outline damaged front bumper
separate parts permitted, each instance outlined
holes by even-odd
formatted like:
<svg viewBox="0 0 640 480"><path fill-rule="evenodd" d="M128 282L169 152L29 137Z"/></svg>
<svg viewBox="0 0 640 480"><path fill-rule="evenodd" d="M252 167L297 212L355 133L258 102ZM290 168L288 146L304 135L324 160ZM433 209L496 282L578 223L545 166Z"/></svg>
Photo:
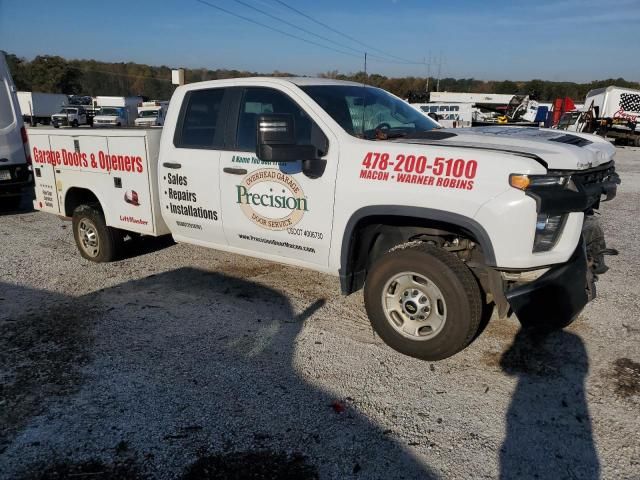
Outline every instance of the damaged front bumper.
<svg viewBox="0 0 640 480"><path fill-rule="evenodd" d="M579 244L570 259L565 263L552 267L535 281L514 286L505 292L506 300L524 327L541 327L560 328L569 324L580 313L587 303L595 298L597 274L604 273L607 269L604 260L604 255L618 253L614 250L606 249L603 232L596 218L590 215L585 220Z"/></svg>

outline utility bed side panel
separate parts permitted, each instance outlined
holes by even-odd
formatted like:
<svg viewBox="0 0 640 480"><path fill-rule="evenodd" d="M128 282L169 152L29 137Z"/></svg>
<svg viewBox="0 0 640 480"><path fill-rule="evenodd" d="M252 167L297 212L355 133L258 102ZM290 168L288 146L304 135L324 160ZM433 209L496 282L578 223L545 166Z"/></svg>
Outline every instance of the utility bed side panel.
<svg viewBox="0 0 640 480"><path fill-rule="evenodd" d="M160 133L149 130L65 130L59 131L47 130L47 135L42 134L43 129L30 130L30 137L48 137L50 163L54 165L53 172L59 207L55 212L46 205L41 206L39 194L43 199L46 193L44 181L36 177L36 195L35 208L53 213L72 214L65 207L65 200L72 197L74 189L85 189L91 191L98 199L103 209L107 225L125 230L148 235L166 234L166 227L160 216L156 189L152 187L155 177L158 147L150 148L154 144L159 143ZM37 142L43 149L46 145L44 140ZM150 159L150 152L156 157Z"/></svg>
<svg viewBox="0 0 640 480"><path fill-rule="evenodd" d="M55 179L54 164L55 159L51 158L51 147L49 141L49 135L46 133L39 133L35 130L30 130L29 135L29 143L31 151L35 193L34 208L46 212L56 214L60 214L59 202Z"/></svg>

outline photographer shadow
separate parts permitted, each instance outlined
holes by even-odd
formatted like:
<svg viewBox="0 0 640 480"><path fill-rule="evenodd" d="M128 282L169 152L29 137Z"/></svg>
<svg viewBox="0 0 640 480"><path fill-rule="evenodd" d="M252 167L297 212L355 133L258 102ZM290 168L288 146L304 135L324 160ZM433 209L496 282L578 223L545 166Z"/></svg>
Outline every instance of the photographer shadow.
<svg viewBox="0 0 640 480"><path fill-rule="evenodd" d="M114 450L140 453L151 459L145 463L159 479L191 472L189 478L201 478L193 473L214 466L221 472L241 469L248 474L273 468L274 459L305 459L311 479L316 471L320 478L427 479L436 477L429 468L389 434L358 411L347 399L320 386L317 374L318 360L309 362L309 339L300 336L305 321L325 304L320 298L297 313L285 295L258 282L191 268L181 268L64 301L73 304L74 317L80 322L74 348L84 349L64 357L71 363L58 369L77 373L78 387L40 400L39 412L51 412L15 421L21 432L11 438L4 453L6 465L41 465L44 458L51 466L71 450L76 458L90 459ZM19 322L41 322L50 317L46 308L40 315L11 319L14 330ZM74 365L75 358L90 357L86 364ZM29 365L29 369L46 370L48 365ZM64 344L71 335L61 335L55 340ZM37 364L40 358L21 352ZM48 392L46 377L39 388ZM43 348L38 341L32 348Z"/></svg>
<svg viewBox="0 0 640 480"><path fill-rule="evenodd" d="M500 453L500 479L552 478L557 479L598 479L600 472L600 463L593 437L592 426L585 393L585 379L588 373L589 361L585 347L580 337L570 332L537 333L523 327L517 334L512 345L501 358L500 366L507 375L518 377L517 385L506 415L506 434Z"/></svg>

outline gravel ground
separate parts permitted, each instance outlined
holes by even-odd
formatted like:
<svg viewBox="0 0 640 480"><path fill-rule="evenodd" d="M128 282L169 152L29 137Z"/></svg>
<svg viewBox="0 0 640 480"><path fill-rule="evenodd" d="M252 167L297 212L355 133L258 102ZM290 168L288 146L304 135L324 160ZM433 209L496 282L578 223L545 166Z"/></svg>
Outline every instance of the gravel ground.
<svg viewBox="0 0 640 480"><path fill-rule="evenodd" d="M103 266L89 263L76 252L69 223L39 212L6 212L0 216L2 263L0 278L0 478L302 478L343 479L440 478L640 478L640 320L640 263L638 210L640 206L640 149L620 148L616 157L623 182L617 199L602 206L609 246L620 249L620 257L607 257L611 270L598 282L599 296L566 331L543 338L531 338L519 331L517 320L492 320L483 334L465 351L446 361L428 363L402 356L387 348L370 330L360 294L340 297L337 280L325 275L191 246L159 241L142 241L131 258Z"/></svg>

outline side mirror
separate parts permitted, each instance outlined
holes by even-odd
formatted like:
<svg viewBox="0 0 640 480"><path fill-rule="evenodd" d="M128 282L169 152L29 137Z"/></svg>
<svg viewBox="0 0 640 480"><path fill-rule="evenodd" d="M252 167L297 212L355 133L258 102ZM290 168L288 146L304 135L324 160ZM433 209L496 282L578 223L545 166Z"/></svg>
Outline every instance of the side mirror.
<svg viewBox="0 0 640 480"><path fill-rule="evenodd" d="M257 132L256 155L259 159L265 162L288 162L301 160L308 161L319 160L317 149L311 145L296 145L295 134L295 127L292 115L288 114L265 114L257 116Z"/></svg>

